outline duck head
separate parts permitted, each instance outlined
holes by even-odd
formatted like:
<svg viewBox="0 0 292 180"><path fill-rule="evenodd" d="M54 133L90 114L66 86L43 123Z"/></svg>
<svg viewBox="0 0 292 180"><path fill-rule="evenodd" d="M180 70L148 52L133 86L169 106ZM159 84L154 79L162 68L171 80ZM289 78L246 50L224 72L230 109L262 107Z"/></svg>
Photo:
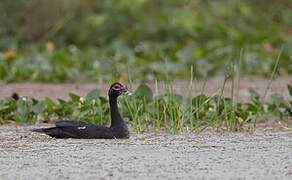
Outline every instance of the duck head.
<svg viewBox="0 0 292 180"><path fill-rule="evenodd" d="M110 88L108 94L109 97L117 97L121 95L131 96L132 94L131 92L127 91L123 85L121 83L117 82L115 83L113 83Z"/></svg>
<svg viewBox="0 0 292 180"><path fill-rule="evenodd" d="M19 98L19 95L18 94L14 92L14 93L11 94L10 97L16 100L20 99Z"/></svg>

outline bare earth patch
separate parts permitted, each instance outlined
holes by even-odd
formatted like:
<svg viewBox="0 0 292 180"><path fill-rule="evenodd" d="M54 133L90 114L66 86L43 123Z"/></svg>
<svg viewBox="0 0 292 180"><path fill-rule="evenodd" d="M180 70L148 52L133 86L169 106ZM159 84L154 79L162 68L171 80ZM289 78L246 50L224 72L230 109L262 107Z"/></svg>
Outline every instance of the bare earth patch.
<svg viewBox="0 0 292 180"><path fill-rule="evenodd" d="M36 179L128 179L288 179L292 178L292 131L273 131L269 129L263 129L252 134L246 133L213 133L206 131L201 134L188 133L179 135L164 134L156 135L150 133L144 134L137 134L132 131L130 139L98 140L58 139L54 139L44 135L32 133L28 131L33 126L17 126L5 125L0 127L0 179L6 180L19 179L25 180Z"/></svg>
<svg viewBox="0 0 292 180"><path fill-rule="evenodd" d="M84 96L90 91L95 88L97 88L101 91L103 95L106 95L110 84L81 83L69 84L55 84L33 83L14 83L8 84L0 83L0 98L7 97L13 92L17 92L21 95L25 96L34 97L38 99L42 99L48 96L56 101L57 98L68 99L68 94L71 92ZM268 82L268 79L258 78L253 79L247 78L242 78L240 82L239 95L239 101L249 101L249 89L255 90L263 95ZM282 78L275 79L271 85L271 88L268 95L271 93L278 93L283 95L287 97L288 95L287 84L292 84L292 77L280 77ZM205 88L203 92L208 95L214 95L216 92L218 95L223 84L223 78L216 78L207 80ZM188 81L175 81L172 83L174 90L174 92L182 95L187 96L189 83ZM194 84L196 91L192 94L201 93L204 82L201 80ZM224 95L229 97L231 94L231 83L232 82L228 81L225 88ZM165 93L164 83L159 83L159 93ZM155 93L155 87L154 83L148 83L152 88ZM134 84L133 87L129 87L133 90L137 89L138 84Z"/></svg>

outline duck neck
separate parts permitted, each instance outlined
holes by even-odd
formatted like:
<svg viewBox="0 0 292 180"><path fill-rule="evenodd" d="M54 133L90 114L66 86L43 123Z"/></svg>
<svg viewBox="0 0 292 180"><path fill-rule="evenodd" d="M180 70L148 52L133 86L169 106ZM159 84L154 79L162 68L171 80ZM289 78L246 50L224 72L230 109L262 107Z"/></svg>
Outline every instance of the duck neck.
<svg viewBox="0 0 292 180"><path fill-rule="evenodd" d="M111 114L111 127L124 126L124 121L121 116L118 109L117 101L117 97L109 97L110 106Z"/></svg>

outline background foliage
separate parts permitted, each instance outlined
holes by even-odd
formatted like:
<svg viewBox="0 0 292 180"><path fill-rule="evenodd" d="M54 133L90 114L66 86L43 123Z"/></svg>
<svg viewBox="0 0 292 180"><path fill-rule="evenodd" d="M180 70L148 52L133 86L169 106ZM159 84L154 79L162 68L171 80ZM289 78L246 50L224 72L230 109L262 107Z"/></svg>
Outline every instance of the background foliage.
<svg viewBox="0 0 292 180"><path fill-rule="evenodd" d="M194 65L196 70L194 75L203 77L224 74L226 65L238 60L240 50L244 48L243 72L252 75L269 75L275 62L280 46L284 46L284 51L281 58L279 74L292 74L292 0L259 0L255 1L251 0L130 0L117 1L113 0L102 1L98 0L1 0L0 5L0 79L6 81L19 81L26 80L51 82L56 81L96 80L101 81L112 79L125 78L130 69L132 79L141 80L165 79L165 73L174 78L182 78L189 77L190 71L190 65Z"/></svg>

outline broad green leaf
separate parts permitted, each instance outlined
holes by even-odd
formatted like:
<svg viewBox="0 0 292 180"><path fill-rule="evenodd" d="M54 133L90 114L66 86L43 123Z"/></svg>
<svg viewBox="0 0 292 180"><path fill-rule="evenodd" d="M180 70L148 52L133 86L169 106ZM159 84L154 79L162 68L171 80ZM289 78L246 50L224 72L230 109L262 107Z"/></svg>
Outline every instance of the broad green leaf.
<svg viewBox="0 0 292 180"><path fill-rule="evenodd" d="M182 96L178 94L174 94L174 98L177 103L181 104L183 101L183 96Z"/></svg>
<svg viewBox="0 0 292 180"><path fill-rule="evenodd" d="M32 110L35 114L39 114L45 111L47 106L46 103L45 99L44 101L41 101L36 104L37 105L32 106Z"/></svg>
<svg viewBox="0 0 292 180"><path fill-rule="evenodd" d="M53 100L48 97L45 98L45 99L47 110L48 112L52 112L54 107L56 106L56 104Z"/></svg>
<svg viewBox="0 0 292 180"><path fill-rule="evenodd" d="M251 95L251 100L255 103L259 102L260 96L255 90L251 89L249 89L250 97Z"/></svg>
<svg viewBox="0 0 292 180"><path fill-rule="evenodd" d="M20 98L17 102L17 112L19 113L21 120L21 122L26 122L28 120L28 116L29 110L28 106L25 101L24 101L21 99Z"/></svg>
<svg viewBox="0 0 292 180"><path fill-rule="evenodd" d="M67 103L65 100L59 98L57 99L61 105L62 103L63 105Z"/></svg>
<svg viewBox="0 0 292 180"><path fill-rule="evenodd" d="M273 93L270 97L272 101L272 103L276 105L276 106L280 106L281 104L285 103L284 98L283 96L277 93Z"/></svg>
<svg viewBox="0 0 292 180"><path fill-rule="evenodd" d="M91 91L91 93L90 91L86 97L86 101L87 103L91 103L93 99L94 100L95 100L99 98L100 97L100 93L98 89L95 89Z"/></svg>
<svg viewBox="0 0 292 180"><path fill-rule="evenodd" d="M287 85L290 96L292 96L292 85Z"/></svg>
<svg viewBox="0 0 292 180"><path fill-rule="evenodd" d="M80 96L78 96L78 95L73 93L69 93L69 96L73 102L79 102L80 100Z"/></svg>
<svg viewBox="0 0 292 180"><path fill-rule="evenodd" d="M202 94L201 94L197 96L192 99L192 102L194 106L200 106L202 104L207 103L208 99L209 99L206 95Z"/></svg>
<svg viewBox="0 0 292 180"><path fill-rule="evenodd" d="M9 106L8 105L4 105L0 104L0 112L3 112L9 108Z"/></svg>
<svg viewBox="0 0 292 180"><path fill-rule="evenodd" d="M101 104L109 103L108 102L108 101L105 97L101 96L99 97Z"/></svg>
<svg viewBox="0 0 292 180"><path fill-rule="evenodd" d="M144 84L140 85L134 94L134 98L135 97L143 99L144 99L145 97L146 101L151 101L153 97L153 93L150 87Z"/></svg>

